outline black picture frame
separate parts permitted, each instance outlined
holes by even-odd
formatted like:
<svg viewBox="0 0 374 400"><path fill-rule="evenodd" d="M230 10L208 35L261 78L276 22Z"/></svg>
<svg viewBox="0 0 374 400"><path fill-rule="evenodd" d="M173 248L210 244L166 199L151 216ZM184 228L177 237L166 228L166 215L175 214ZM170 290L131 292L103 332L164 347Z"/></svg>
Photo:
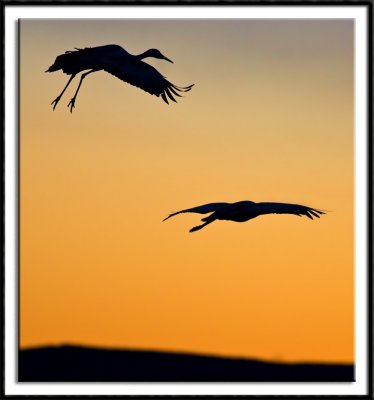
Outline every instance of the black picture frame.
<svg viewBox="0 0 374 400"><path fill-rule="evenodd" d="M94 395L98 398L137 398L168 397L179 398L204 397L234 398L238 397L249 398L262 398L293 397L304 398L323 397L327 398L342 397L369 399L373 397L373 345L372 313L373 301L373 292L372 285L373 281L372 268L373 252L372 248L373 236L372 230L373 180L372 170L373 164L372 149L373 145L372 136L373 131L372 116L373 71L372 56L373 43L372 38L373 32L372 28L373 10L371 1L281 1L277 2L269 1L192 1L156 1L152 2L144 1L45 1L4 0L1 5L1 10L3 25L2 35L3 39L3 51L2 64L3 78L2 82L3 96L2 116L3 126L3 143L10 139L6 137L6 106L7 102L6 93L7 83L5 77L6 60L5 47L6 36L5 23L5 14L8 7L59 6L79 7L98 6L105 7L113 5L118 6L141 6L145 7L162 6L175 6L194 7L205 6L211 7L222 6L226 7L245 6L250 7L261 6L272 7L276 6L281 7L307 6L320 7L363 6L367 11L367 63L368 79L367 102L368 106L367 113L367 157L368 161L367 170L367 202L368 206L367 213L368 217L366 237L368 251L366 255L367 266L367 291L368 295L367 336L368 340L367 377L368 386L365 394L343 396L326 394L322 395L285 395L281 394L273 395L250 394L246 395L231 394L227 395L155 395L129 395ZM3 316L2 323L3 327L2 345L3 349L2 368L1 397L5 399L17 397L7 393L5 384L6 374L6 347L5 343L6 321L5 315L6 307L5 293L6 289L6 242L4 242L4 267L2 271L3 284L2 288ZM33 397L38 398L48 397L52 395L43 395L21 394L16 398ZM68 397L83 398L92 397L92 395L63 395L57 397ZM3 177L4 181L4 194L6 191L6 166L4 161ZM4 221L6 220L5 193L3 199ZM16 197L19 198L19 175L17 179ZM17 204L17 220L19 225L19 204ZM5 160L7 156L4 145L3 155ZM16 259L20 260L18 247ZM5 221L4 223L4 232L6 237ZM14 156L19 159L19 153ZM17 351L16 348L9 351Z"/></svg>

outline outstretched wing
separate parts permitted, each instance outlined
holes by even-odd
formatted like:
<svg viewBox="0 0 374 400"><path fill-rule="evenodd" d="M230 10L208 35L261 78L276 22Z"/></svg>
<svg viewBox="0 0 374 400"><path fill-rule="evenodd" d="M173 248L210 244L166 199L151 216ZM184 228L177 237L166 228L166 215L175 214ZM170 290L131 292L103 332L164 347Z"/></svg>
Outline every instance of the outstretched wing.
<svg viewBox="0 0 374 400"><path fill-rule="evenodd" d="M257 203L259 210L259 214L268 214L272 213L277 214L292 214L300 216L304 215L311 219L314 217L320 218L320 214L326 214L326 212L320 210L305 206L301 205L284 203Z"/></svg>
<svg viewBox="0 0 374 400"><path fill-rule="evenodd" d="M220 208L228 205L230 203L210 203L203 205L183 210L173 213L166 217L163 221L164 221L178 214L183 213L190 213L188 212L195 213L204 214L208 213L213 212Z"/></svg>
<svg viewBox="0 0 374 400"><path fill-rule="evenodd" d="M123 81L139 88L157 97L161 95L162 99L168 104L168 98L175 102L176 102L174 96L182 97L178 92L185 92L190 91L193 85L185 87L180 87L173 84L166 79L152 66L140 60L133 61L127 60L122 60L118 57L118 61L111 59L104 63L103 69L107 72L115 76Z"/></svg>

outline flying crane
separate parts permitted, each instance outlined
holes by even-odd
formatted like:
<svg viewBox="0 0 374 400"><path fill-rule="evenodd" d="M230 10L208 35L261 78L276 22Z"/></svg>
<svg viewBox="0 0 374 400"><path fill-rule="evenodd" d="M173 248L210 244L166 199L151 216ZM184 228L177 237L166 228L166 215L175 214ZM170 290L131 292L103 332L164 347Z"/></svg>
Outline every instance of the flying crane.
<svg viewBox="0 0 374 400"><path fill-rule="evenodd" d="M170 59L166 57L157 49L150 49L138 55L133 55L129 53L119 45L111 44L102 46L85 48L81 49L77 48L72 51L67 51L57 57L53 65L50 66L46 72L52 72L61 70L70 77L66 85L62 91L51 104L54 110L68 86L78 73L85 71L81 76L77 89L73 97L68 104L71 113L75 105L76 98L83 81L85 77L94 72L103 70L115 76L125 82L135 86L151 94L161 98L169 105L168 99L177 102L174 96L181 97L178 92L188 92L193 86L193 84L185 87L178 86L170 82L164 77L152 66L142 60L148 57L151 57L164 60L173 63Z"/></svg>

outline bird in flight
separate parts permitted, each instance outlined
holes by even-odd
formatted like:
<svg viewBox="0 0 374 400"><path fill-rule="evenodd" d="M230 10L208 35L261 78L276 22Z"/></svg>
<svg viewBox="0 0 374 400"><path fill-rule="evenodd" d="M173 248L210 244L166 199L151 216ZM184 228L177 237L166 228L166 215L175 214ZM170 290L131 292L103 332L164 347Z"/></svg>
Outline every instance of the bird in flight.
<svg viewBox="0 0 374 400"><path fill-rule="evenodd" d="M169 105L168 99L176 102L174 96L181 97L178 92L188 92L193 86L193 84L185 87L180 87L170 82L164 77L152 66L142 60L148 57L152 57L174 63L166 57L157 49L150 49L138 55L132 55L118 45L111 44L97 47L85 48L81 49L77 48L72 51L67 51L57 57L54 63L44 72L52 72L61 70L71 77L62 91L51 104L54 110L68 86L74 78L79 72L86 71L82 74L76 91L68 105L71 113L75 105L76 98L84 78L91 73L103 70L115 76L125 82L135 86L151 94L161 98Z"/></svg>
<svg viewBox="0 0 374 400"><path fill-rule="evenodd" d="M201 229L216 220L225 220L239 222L244 222L262 215L269 214L293 214L299 216L304 215L311 219L315 217L319 218L319 214L325 214L324 211L301 205L295 204L268 202L263 202L257 203L250 201L241 201L233 203L210 203L172 213L163 220L164 221L180 213L197 213L202 214L213 213L208 216L201 219L204 223L194 227L189 232L194 232Z"/></svg>

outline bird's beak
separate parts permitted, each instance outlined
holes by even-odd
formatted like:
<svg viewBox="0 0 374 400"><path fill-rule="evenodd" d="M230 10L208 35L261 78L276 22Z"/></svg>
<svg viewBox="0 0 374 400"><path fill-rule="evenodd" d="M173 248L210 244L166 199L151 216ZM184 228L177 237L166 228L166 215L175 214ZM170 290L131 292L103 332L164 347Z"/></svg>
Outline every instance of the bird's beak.
<svg viewBox="0 0 374 400"><path fill-rule="evenodd" d="M164 59L169 62L172 63L174 62L168 58L164 56Z"/></svg>

